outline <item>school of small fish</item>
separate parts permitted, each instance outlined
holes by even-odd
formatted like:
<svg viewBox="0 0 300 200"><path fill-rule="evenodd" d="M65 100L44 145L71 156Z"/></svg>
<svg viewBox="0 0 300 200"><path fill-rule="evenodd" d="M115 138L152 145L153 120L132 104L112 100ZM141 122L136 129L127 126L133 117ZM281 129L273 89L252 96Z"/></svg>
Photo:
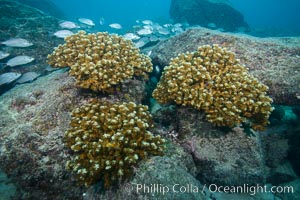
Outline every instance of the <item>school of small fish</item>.
<svg viewBox="0 0 300 200"><path fill-rule="evenodd" d="M188 24L183 24L179 23L173 24L162 24L162 25L151 20L146 19L144 20L136 20L136 25L133 26L131 30L122 35L126 39L134 41L137 47L140 48L144 47L146 44L151 43L155 44L160 41L172 36L183 32L188 26ZM78 18L78 21L85 26L81 27L74 22L70 21L63 21L58 25L63 29L56 31L53 35L59 38L64 38L72 35L75 33L67 29L74 29L85 30L89 32L98 31L93 28L97 25L92 19L86 18ZM106 27L105 31L116 33L120 33L124 32L123 27L120 23L110 23L106 25L106 21L102 16L99 20L99 25L101 28L101 32Z"/></svg>
<svg viewBox="0 0 300 200"><path fill-rule="evenodd" d="M15 67L20 65L24 65L30 63L35 60L34 58L29 56L24 55L20 55L9 59L6 63L0 63L1 65L1 70L7 67ZM30 47L34 44L26 39L20 38L11 38L7 40L2 42L1 41L1 45L5 45L6 47L17 48L23 48ZM11 72L5 72L7 73L0 74L0 86L7 85L12 83L19 79L22 75L21 73ZM0 60L5 60L10 57L10 53L1 50L0 53ZM28 81L33 78L34 78L33 73L35 73L36 72L32 72L24 77L28 80L26 81ZM27 76L31 74L31 77Z"/></svg>
<svg viewBox="0 0 300 200"><path fill-rule="evenodd" d="M93 20L88 18L77 18L78 22L68 21L61 21L58 25L62 29L50 34L56 37L63 39L74 34L77 30L85 30L89 32L97 32L96 26L101 27L101 31L105 30L109 32L122 34L122 37L128 40L132 40L137 48L141 48L153 45L160 41L172 36L183 32L188 26L188 24L160 24L147 19L143 20L135 20L136 24L130 30L125 32L122 25L119 23L109 23L102 17L101 17L97 26ZM32 63L36 58L26 55L14 55L11 51L7 51L4 49L0 49L0 55L1 64L1 69L7 69L22 66L26 67L26 65ZM23 74L14 72L7 72L0 75L0 85L11 84L21 84L33 81L41 75L35 72L27 72ZM28 48L35 44L24 38L9 38L6 40L0 42L0 47L3 45L8 48ZM57 70L48 66L45 71L51 72ZM159 71L156 66L154 70ZM149 50L149 55L152 53Z"/></svg>

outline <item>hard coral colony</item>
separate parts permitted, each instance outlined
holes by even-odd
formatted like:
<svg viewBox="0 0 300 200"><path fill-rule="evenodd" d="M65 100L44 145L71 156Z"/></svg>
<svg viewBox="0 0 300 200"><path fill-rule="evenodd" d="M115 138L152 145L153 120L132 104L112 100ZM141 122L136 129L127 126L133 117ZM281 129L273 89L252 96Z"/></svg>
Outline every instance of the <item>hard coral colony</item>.
<svg viewBox="0 0 300 200"><path fill-rule="evenodd" d="M218 46L219 45L199 47L197 52L182 54L171 60L170 66L166 67L161 79L152 95L161 103L166 103L174 101L178 104L191 106L199 110L204 110L208 121L220 126L227 126L231 127L250 119L253 128L259 130L263 129L267 125L269 116L272 110L271 104L272 100L266 95L268 88L248 73L246 68L240 65L234 54ZM102 179L106 188L119 180L122 180L132 174L132 166L149 155L162 155L165 141L159 136L155 136L148 130L153 126L151 116L146 106L136 104L132 102L126 103L115 103L94 99L87 104L75 109L72 114L71 127L66 133L65 138L66 145L74 152L74 157L67 163L67 167L74 172L83 183L88 186ZM66 43L57 47L53 53L48 56L48 63L56 67L70 66L70 74L76 77L78 86L96 91L111 92L120 84L127 79L140 75L147 77L147 72L151 72L152 66L150 58L140 53L138 49L134 47L132 42L115 35L105 33L88 34L82 31L65 39Z"/></svg>
<svg viewBox="0 0 300 200"><path fill-rule="evenodd" d="M149 155L162 155L164 147L163 145L165 141L159 136L154 136L147 130L153 126L151 116L147 110L147 106L137 105L133 102L125 103L112 103L105 101L95 100L74 110L72 114L71 127L66 133L65 138L68 147L73 151L76 156L72 160L68 162L67 167L72 170L85 185L90 185L100 180L104 180L104 187L109 187L112 183L123 179L132 173L132 166Z"/></svg>
<svg viewBox="0 0 300 200"><path fill-rule="evenodd" d="M87 186L95 183L100 180L104 180L104 186L107 188L115 182L122 180L132 173L132 166L149 155L162 155L165 141L159 136L153 136L149 129L153 126L151 116L147 110L147 106L137 105L133 102L125 103L114 103L94 99L87 104L75 109L72 113L71 128L65 133L65 144L73 151L74 155L67 164L67 168L74 172L78 176L79 180ZM71 75L76 77L78 86L82 88L87 88L95 91L110 92L114 91L118 85L127 79L137 76L147 77L147 72L152 72L152 64L149 57L139 53L139 49L135 48L132 42L116 35L110 35L107 33L87 34L83 31L80 31L76 34L65 38L65 44L57 47L52 54L48 55L48 63L56 67L64 67L69 66Z"/></svg>
<svg viewBox="0 0 300 200"><path fill-rule="evenodd" d="M217 45L210 46L207 45L199 47L197 51L181 54L177 57L171 60L170 65L166 67L156 89L153 91L153 96L160 103L168 103L173 101L180 105L191 106L199 110L204 110L208 121L218 126L227 126L232 127L248 120L250 120L252 128L256 130L262 130L268 123L268 119L270 114L273 109L271 106L272 99L266 95L268 87L249 74L246 68L240 64L238 59L235 58L235 54Z"/></svg>
<svg viewBox="0 0 300 200"><path fill-rule="evenodd" d="M91 89L94 91L113 92L113 87L134 76L140 76L147 77L147 73L152 72L152 64L149 57L140 53L138 48L134 47L132 42L116 35L105 33L107 32L101 32L94 34L87 34L83 31L79 31L78 33L65 38L65 45L59 45L52 54L48 55L48 63L55 67L63 67L70 66L70 75L74 76L77 80L77 85L82 88Z"/></svg>

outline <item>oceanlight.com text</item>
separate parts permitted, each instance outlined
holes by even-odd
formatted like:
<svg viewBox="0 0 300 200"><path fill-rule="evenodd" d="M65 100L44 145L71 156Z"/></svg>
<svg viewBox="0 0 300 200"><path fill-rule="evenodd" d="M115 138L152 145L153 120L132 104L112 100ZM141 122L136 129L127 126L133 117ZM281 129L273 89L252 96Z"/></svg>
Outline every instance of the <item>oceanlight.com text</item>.
<svg viewBox="0 0 300 200"><path fill-rule="evenodd" d="M294 193L294 188L291 186L272 186L262 185L256 184L258 185L252 185L244 184L240 186L219 186L215 184L211 184L207 186L209 191L214 193L214 192L233 193L246 193L252 195L254 195L258 193Z"/></svg>
<svg viewBox="0 0 300 200"><path fill-rule="evenodd" d="M128 183L123 186L124 191L129 193L131 192L147 194L156 194L160 193L160 194L164 195L168 193L203 193L206 191L213 193L219 192L222 193L232 193L230 194L238 193L242 194L243 193L251 195L255 195L259 193L294 193L294 188L291 186L276 186L258 185L260 184L255 185L251 185L245 184L238 186L222 186L214 184L206 184L202 186L191 184L184 184L186 185L180 184L169 185L157 184L130 184Z"/></svg>

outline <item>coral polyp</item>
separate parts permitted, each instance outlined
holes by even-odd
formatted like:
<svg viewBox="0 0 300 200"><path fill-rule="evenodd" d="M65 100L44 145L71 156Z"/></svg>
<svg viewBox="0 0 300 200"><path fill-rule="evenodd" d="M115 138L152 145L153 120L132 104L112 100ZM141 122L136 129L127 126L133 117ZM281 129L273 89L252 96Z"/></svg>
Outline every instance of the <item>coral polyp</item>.
<svg viewBox="0 0 300 200"><path fill-rule="evenodd" d="M196 52L188 52L172 59L169 66L166 67L156 89L153 91L153 96L158 102L163 104L173 102L180 105L187 106L191 106L198 110L202 110L206 113L206 117L208 121L218 126L227 126L232 127L240 124L248 120L251 124L252 128L256 130L262 130L268 123L268 119L270 114L273 109L271 105L272 99L267 96L268 87L260 82L248 72L247 68L241 65L238 59L235 58L235 54L217 45L210 46L207 45L199 47Z"/></svg>
<svg viewBox="0 0 300 200"><path fill-rule="evenodd" d="M93 100L92 102L75 109L72 113L72 119L70 124L71 128L65 133L65 139L66 145L73 151L74 156L67 164L67 168L74 172L77 176L79 180L87 186L102 180L106 189L115 182L122 180L132 174L132 167L142 160L146 158L150 155L163 155L164 145L164 140L159 136L155 136L148 130L153 126L151 116L146 105L137 105L133 102L125 103L113 103L106 101Z"/></svg>

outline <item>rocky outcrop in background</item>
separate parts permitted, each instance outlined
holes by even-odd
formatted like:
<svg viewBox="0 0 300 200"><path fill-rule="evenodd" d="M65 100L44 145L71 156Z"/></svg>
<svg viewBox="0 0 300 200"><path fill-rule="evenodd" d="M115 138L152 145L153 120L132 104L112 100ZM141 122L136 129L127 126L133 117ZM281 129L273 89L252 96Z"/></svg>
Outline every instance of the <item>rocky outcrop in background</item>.
<svg viewBox="0 0 300 200"><path fill-rule="evenodd" d="M243 30L245 31L249 29L248 24L244 21L243 16L241 13L234 9L225 1L198 0L172 0L170 8L170 15L172 19L176 22L183 23L185 22L191 25L198 25L206 27L217 28L221 28L227 31L234 31Z"/></svg>

